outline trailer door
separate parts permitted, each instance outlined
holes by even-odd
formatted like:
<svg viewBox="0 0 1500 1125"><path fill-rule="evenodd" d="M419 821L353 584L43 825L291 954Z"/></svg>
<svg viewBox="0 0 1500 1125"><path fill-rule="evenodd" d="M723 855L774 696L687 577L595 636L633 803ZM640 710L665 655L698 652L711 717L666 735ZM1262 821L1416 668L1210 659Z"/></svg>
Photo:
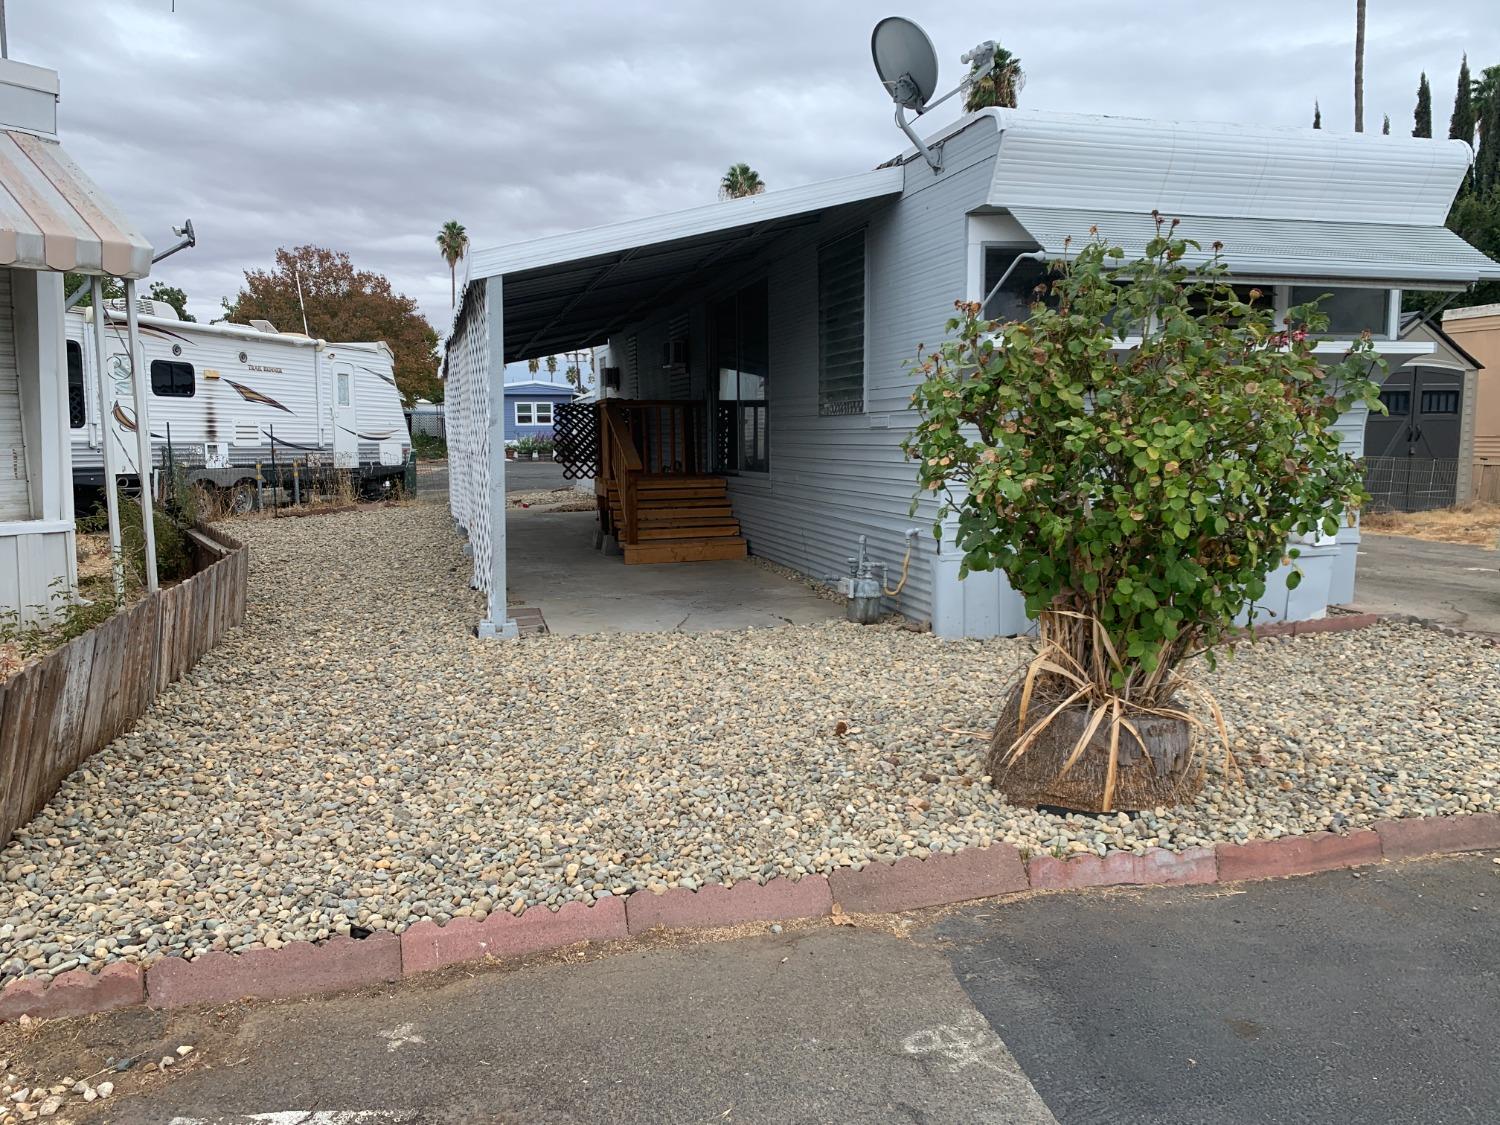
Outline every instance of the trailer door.
<svg viewBox="0 0 1500 1125"><path fill-rule="evenodd" d="M333 384L333 403L332 408L334 464L336 468L354 469L358 467L358 430L356 406L356 389L353 364L338 359L332 364Z"/></svg>

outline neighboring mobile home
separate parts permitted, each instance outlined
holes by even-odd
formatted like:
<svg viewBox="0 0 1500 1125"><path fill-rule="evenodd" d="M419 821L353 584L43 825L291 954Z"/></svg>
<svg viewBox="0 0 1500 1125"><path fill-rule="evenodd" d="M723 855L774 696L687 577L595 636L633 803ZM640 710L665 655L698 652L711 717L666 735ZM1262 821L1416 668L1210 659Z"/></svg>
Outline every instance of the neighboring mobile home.
<svg viewBox="0 0 1500 1125"><path fill-rule="evenodd" d="M1442 330L1479 365L1473 398L1473 498L1500 504L1500 303L1449 310L1443 314Z"/></svg>
<svg viewBox="0 0 1500 1125"><path fill-rule="evenodd" d="M0 59L0 295L0 616L29 623L75 595L77 580L73 500L68 441L70 390L64 374L64 271L134 280L149 274L152 249L57 142L58 77L53 71ZM123 395L128 402L131 390L128 377Z"/></svg>
<svg viewBox="0 0 1500 1125"><path fill-rule="evenodd" d="M989 311L1018 317L1044 266L1023 256L1066 260L1093 232L1137 257L1155 232L1153 212L1182 219L1178 234L1222 249L1236 280L1259 283L1282 308L1329 292L1330 333L1320 349L1334 357L1365 331L1392 365L1432 352L1432 343L1398 339L1402 289L1460 289L1500 269L1442 225L1472 155L1468 145L1451 141L988 109L962 118L930 139L941 148L938 171L914 152L850 177L470 254L446 357L454 516L473 544L476 586L491 593L484 634L505 634L503 458L496 456L503 364L572 347L609 345L599 414L601 513L629 559L725 557L747 549L818 579L843 573L861 538L893 580L912 541L909 579L888 606L950 637L1018 633L1030 627L1020 599L997 572L958 577L960 558L950 532L934 542L930 500L909 514L916 474L899 447L911 427L909 363L921 347L939 344L956 300L979 300L1017 263ZM1261 613L1302 620L1352 598L1358 527L1299 544L1304 581L1292 594L1275 575ZM1360 407L1339 422L1349 452L1362 452L1366 412Z"/></svg>

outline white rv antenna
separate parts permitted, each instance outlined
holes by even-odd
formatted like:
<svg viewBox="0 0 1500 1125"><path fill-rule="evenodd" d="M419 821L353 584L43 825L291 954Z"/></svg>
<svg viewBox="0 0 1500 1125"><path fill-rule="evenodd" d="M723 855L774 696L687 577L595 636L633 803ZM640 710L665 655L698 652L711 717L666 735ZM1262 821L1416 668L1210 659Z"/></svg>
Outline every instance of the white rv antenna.
<svg viewBox="0 0 1500 1125"><path fill-rule="evenodd" d="M988 73L993 68L995 44L991 41L980 44L962 56L962 62L970 64L983 60L980 70L967 76L960 85L934 101L939 69L936 51L926 32L913 21L900 17L888 17L878 22L872 33L871 47L874 64L882 84L895 104L895 121L935 172L941 171L941 146L928 147L906 119L905 110L913 110L918 118Z"/></svg>
<svg viewBox="0 0 1500 1125"><path fill-rule="evenodd" d="M300 270L294 262L293 267L294 279L298 296L304 331L304 335L310 337L310 333L306 314L302 288L300 282Z"/></svg>

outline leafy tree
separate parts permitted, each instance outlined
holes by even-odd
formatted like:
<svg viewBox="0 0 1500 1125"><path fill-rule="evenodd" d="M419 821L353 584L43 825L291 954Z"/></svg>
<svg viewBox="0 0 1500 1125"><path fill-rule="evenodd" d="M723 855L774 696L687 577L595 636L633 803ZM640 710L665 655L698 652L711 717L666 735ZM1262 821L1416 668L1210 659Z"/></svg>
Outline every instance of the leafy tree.
<svg viewBox="0 0 1500 1125"><path fill-rule="evenodd" d="M151 283L149 295L151 299L161 301L171 306L183 321L190 322L196 322L196 318L187 311L187 296L181 288L167 285L165 282L157 281Z"/></svg>
<svg viewBox="0 0 1500 1125"><path fill-rule="evenodd" d="M730 166L721 180L719 190L720 199L733 199L762 194L766 190L766 186L757 172L746 163L740 162Z"/></svg>
<svg viewBox="0 0 1500 1125"><path fill-rule="evenodd" d="M997 45L994 52L994 65L988 74L981 78L974 78L980 68L978 60L971 65L968 91L965 101L965 111L970 112L993 106L1013 108L1017 107L1019 94L1024 85L1025 77L1020 60L1008 50Z"/></svg>
<svg viewBox="0 0 1500 1125"><path fill-rule="evenodd" d="M1413 137L1432 138L1432 116L1431 93L1427 76L1424 71L1420 76L1416 105L1414 111L1414 125L1412 133ZM1387 116L1387 127L1385 131L1389 132L1389 120Z"/></svg>
<svg viewBox="0 0 1500 1125"><path fill-rule="evenodd" d="M1491 191L1486 197L1474 192L1460 194L1450 212L1447 225L1462 238L1492 258L1500 261L1500 191ZM1467 307L1500 302L1500 281L1485 281L1477 284L1453 302L1454 307Z"/></svg>
<svg viewBox="0 0 1500 1125"><path fill-rule="evenodd" d="M1475 121L1473 102L1473 88L1466 53L1462 60L1458 78L1453 111L1450 120L1449 139L1460 139L1472 144L1474 139Z"/></svg>
<svg viewBox="0 0 1500 1125"><path fill-rule="evenodd" d="M411 298L394 291L387 277L370 271L356 271L347 253L313 246L277 249L272 270L246 270L244 286L233 301L223 301L227 318L240 323L263 318L283 329L300 328L303 318L296 285L299 275L309 331L317 337L337 341L384 341L394 350L396 385L407 405L419 397L441 402L442 385L438 378L437 335Z"/></svg>
<svg viewBox="0 0 1500 1125"><path fill-rule="evenodd" d="M83 273L67 272L64 278L64 293L70 295L81 287L85 290L83 295L74 307L89 307L92 303L91 275ZM104 300L124 299L124 286L120 280L110 277L102 277Z"/></svg>
<svg viewBox="0 0 1500 1125"><path fill-rule="evenodd" d="M1315 110L1312 125L1312 129L1322 129L1322 120L1320 106L1317 100L1315 100Z"/></svg>
<svg viewBox="0 0 1500 1125"><path fill-rule="evenodd" d="M1287 538L1298 533L1336 533L1346 513L1364 500L1361 464L1341 451L1337 420L1354 402L1376 404L1378 359L1368 338L1327 368L1313 349L1328 320L1311 304L1292 310L1289 331L1259 292L1233 289L1220 262L1192 271L1185 265L1191 245L1161 220L1142 260L1126 263L1122 250L1092 241L1050 283L1050 298L1019 323L987 323L978 304L961 302L938 351L917 357L916 426L903 448L916 461L919 486L939 499L934 535L944 537L952 514L961 573L1001 570L1039 621L1043 649L1027 675L1038 700L1089 708L1109 741L1128 720L1176 711L1183 663L1231 639L1236 615L1265 595L1267 574L1292 555ZM1010 751L1046 721L1050 706L1036 708L1039 724L998 729L995 746ZM1116 354L1116 336L1139 336L1142 342L1126 356Z"/></svg>
<svg viewBox="0 0 1500 1125"><path fill-rule="evenodd" d="M436 242L442 256L450 268L451 303L456 306L456 263L463 258L469 243L465 227L454 219L444 224L436 238Z"/></svg>

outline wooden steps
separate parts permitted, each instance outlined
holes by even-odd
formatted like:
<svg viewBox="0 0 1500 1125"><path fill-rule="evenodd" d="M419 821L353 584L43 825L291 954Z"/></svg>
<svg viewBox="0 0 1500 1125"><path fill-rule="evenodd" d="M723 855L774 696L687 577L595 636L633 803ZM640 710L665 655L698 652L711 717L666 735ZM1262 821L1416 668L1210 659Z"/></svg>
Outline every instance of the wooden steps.
<svg viewBox="0 0 1500 1125"><path fill-rule="evenodd" d="M721 477L697 474L649 475L638 479L636 489L637 543L620 543L626 564L668 563L746 558L746 545L727 494L727 482ZM612 483L607 490L606 501L615 527L624 527L624 513L618 490Z"/></svg>

